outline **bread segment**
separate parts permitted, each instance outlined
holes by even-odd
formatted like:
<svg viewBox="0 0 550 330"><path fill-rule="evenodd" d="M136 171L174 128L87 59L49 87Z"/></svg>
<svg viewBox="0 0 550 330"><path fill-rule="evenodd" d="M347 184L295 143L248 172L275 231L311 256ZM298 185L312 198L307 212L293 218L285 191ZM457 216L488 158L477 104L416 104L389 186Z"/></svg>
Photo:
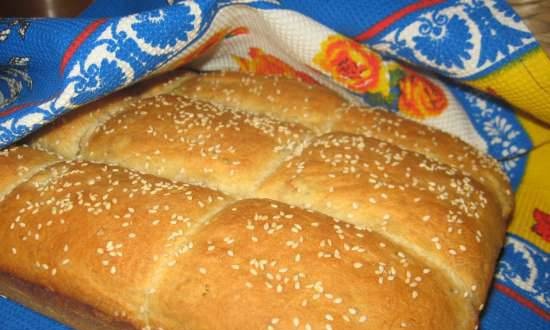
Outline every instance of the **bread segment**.
<svg viewBox="0 0 550 330"><path fill-rule="evenodd" d="M509 216L512 208L512 198L507 179L496 161L478 151L468 144L454 136L381 109L374 109L349 104L328 88L315 84L309 84L293 79L282 77L270 77L227 72L200 74L182 82L180 86L174 89L174 93L217 103L255 113L264 113L282 120L300 123L318 133L326 133L330 131L338 131L374 137L410 151L417 152L462 171L485 186L498 198L501 205L504 219Z"/></svg>
<svg viewBox="0 0 550 330"><path fill-rule="evenodd" d="M186 72L176 71L171 73L147 79L136 85L131 86L79 108L71 110L71 112L62 116L27 139L29 143L35 147L54 152L68 159L74 159L80 156L81 149L86 148L86 144L90 134L99 126L113 116L124 111L133 100L150 97L171 92L175 88L187 79L193 77L194 73Z"/></svg>
<svg viewBox="0 0 550 330"><path fill-rule="evenodd" d="M181 97L164 95L136 102L124 112L110 119L97 129L90 137L86 148L82 150L82 158L113 163L164 177L207 185L240 196L249 196L260 181L282 162L287 157L300 149L302 144L310 138L311 134L307 129L298 124L282 122L263 116L227 109L204 102Z"/></svg>
<svg viewBox="0 0 550 330"><path fill-rule="evenodd" d="M78 157L88 135L99 125L115 114L125 110L125 108L135 94L132 89L126 89L89 104L78 109L71 110L71 112L59 118L34 134L28 139L28 143L37 148L57 153L67 159L74 159Z"/></svg>
<svg viewBox="0 0 550 330"><path fill-rule="evenodd" d="M403 149L419 153L459 170L484 186L499 199L502 209L502 216L507 219L512 209L512 198L511 191L508 187L508 180L496 161L477 150L473 147L454 136L379 109L372 109L350 105L339 110L340 117L333 127L333 131L340 131L372 137L398 146Z"/></svg>
<svg viewBox="0 0 550 330"><path fill-rule="evenodd" d="M210 212L214 212L227 201L223 194L207 189L160 179L123 168L82 162L63 162L48 167L14 189L0 205L1 220L0 225L0 272L80 302L111 317L118 322L129 323L138 328L146 327L149 317L145 302L154 274L180 246L187 232L201 223Z"/></svg>
<svg viewBox="0 0 550 330"><path fill-rule="evenodd" d="M328 89L314 83L307 84L300 81L283 77L274 77L254 75L232 72L215 72L195 76L182 82L172 93L204 100L254 113L265 114L281 120L300 123L317 132L326 132L337 118L339 109L347 104L340 96Z"/></svg>
<svg viewBox="0 0 550 330"><path fill-rule="evenodd" d="M362 136L343 133L330 133L317 138L301 155L289 160L264 182L257 195L313 209L354 224L364 225L420 256L427 262L445 271L467 298L472 297L475 305L484 301L505 227L498 204L489 198L490 194L478 183L454 169L418 154L403 150L385 142Z"/></svg>
<svg viewBox="0 0 550 330"><path fill-rule="evenodd" d="M20 184L30 179L35 174L39 172L44 168L56 162L60 161L56 155L47 153L26 147L14 147L8 149L0 150L0 203L4 198L5 196Z"/></svg>
<svg viewBox="0 0 550 330"><path fill-rule="evenodd" d="M210 222L190 238L194 246L178 258L176 264L165 272L150 306L153 326L169 329L400 329L472 329L472 308L462 303L462 298L454 295L447 283L437 272L428 268L407 253L378 235L350 224L335 220L323 215L270 200L242 200L223 209Z"/></svg>

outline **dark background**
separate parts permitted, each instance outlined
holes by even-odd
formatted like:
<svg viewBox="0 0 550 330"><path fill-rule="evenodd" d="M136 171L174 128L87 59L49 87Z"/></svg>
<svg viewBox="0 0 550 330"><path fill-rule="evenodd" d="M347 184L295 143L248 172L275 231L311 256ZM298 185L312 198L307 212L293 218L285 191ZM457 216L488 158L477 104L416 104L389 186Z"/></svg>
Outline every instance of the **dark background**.
<svg viewBox="0 0 550 330"><path fill-rule="evenodd" d="M41 17L45 16L50 17L69 17L78 15L81 12L93 1L91 0L10 0L8 1L0 1L0 17Z"/></svg>

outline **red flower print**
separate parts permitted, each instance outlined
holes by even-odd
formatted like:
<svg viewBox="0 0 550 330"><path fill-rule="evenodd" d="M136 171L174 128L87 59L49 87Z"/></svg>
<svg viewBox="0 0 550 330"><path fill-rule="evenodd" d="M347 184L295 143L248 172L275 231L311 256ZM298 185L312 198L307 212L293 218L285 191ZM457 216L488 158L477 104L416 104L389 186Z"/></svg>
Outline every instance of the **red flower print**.
<svg viewBox="0 0 550 330"><path fill-rule="evenodd" d="M536 223L536 224L532 226L532 230L538 235L542 237L546 242L550 242L550 214L544 212L538 209L534 209L533 214L533 218L535 219Z"/></svg>

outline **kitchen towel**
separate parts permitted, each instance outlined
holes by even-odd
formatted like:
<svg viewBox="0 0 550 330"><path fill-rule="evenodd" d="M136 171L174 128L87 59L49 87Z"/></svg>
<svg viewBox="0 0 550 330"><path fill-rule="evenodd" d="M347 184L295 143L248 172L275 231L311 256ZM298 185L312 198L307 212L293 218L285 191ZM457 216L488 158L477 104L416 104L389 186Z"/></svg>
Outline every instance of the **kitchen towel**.
<svg viewBox="0 0 550 330"><path fill-rule="evenodd" d="M77 18L0 18L0 148L17 142L68 111L152 75L184 66L198 70L238 70L252 73L295 77L307 83L326 85L353 102L382 108L452 133L499 160L516 193L516 206L503 253L499 262L491 295L480 322L481 329L548 329L550 322L550 133L550 60L516 13L504 0L409 0L393 1L371 0L264 0L205 0L187 1L165 0L97 0ZM0 298L0 329L63 329L60 325L6 299Z"/></svg>

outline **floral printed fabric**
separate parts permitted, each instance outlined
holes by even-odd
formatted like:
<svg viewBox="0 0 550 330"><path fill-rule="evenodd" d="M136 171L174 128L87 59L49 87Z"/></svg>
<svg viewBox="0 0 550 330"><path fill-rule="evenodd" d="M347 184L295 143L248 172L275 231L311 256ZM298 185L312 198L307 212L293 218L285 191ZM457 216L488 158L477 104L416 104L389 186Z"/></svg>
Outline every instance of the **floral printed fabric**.
<svg viewBox="0 0 550 330"><path fill-rule="evenodd" d="M549 178L536 176L536 164L550 161L550 152L529 152L550 140L550 132L543 122L550 123L550 62L514 11L502 0L481 1L463 0L344 1L248 0L204 0L188 1L166 0L98 0L77 19L0 19L0 147L8 146L68 111L160 70L168 70L185 65L200 70L238 70L254 73L294 77L310 84L324 84L353 102L380 107L452 133L499 160L518 193L518 208L495 279L495 286L481 324L483 329L525 329L543 329L550 319L549 268L548 217L550 206L544 197ZM2 329L38 328L43 329L62 329L57 323L47 321L18 305L0 298L0 314L9 316L0 320ZM511 105L534 115L540 121L521 118ZM525 191L541 191L538 197L526 197ZM539 186L527 189L527 182ZM505 313L504 309L513 309L516 313Z"/></svg>

